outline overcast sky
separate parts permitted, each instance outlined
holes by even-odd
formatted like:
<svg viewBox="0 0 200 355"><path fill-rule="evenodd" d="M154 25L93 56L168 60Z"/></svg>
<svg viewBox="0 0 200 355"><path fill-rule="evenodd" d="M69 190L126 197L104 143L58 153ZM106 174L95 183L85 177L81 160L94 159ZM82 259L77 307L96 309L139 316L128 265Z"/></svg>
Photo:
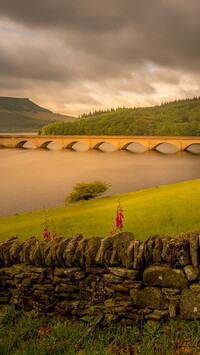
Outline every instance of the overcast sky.
<svg viewBox="0 0 200 355"><path fill-rule="evenodd" d="M76 115L86 112L106 108L124 106L128 107L154 105L171 100L196 96L200 96L200 0L194 0L15 0L0 0L0 96L28 97L33 101L53 111L65 114Z"/></svg>

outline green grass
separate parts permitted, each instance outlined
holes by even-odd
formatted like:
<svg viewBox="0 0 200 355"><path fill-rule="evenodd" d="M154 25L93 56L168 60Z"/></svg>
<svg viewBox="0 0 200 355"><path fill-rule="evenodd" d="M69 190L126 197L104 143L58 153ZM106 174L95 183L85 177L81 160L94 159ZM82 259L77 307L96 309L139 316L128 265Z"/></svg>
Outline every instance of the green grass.
<svg viewBox="0 0 200 355"><path fill-rule="evenodd" d="M60 320L55 318L48 318L41 315L35 316L15 310L13 306L11 306L0 313L0 355L71 355L75 354L82 355L131 355L135 354L150 355L192 354L196 355L200 353L200 342L199 338L200 326L200 321L165 320L154 327L144 324L139 327L134 326L128 327L112 325L105 328L96 328L93 332L89 332L90 326L81 322L78 323L71 320Z"/></svg>
<svg viewBox="0 0 200 355"><path fill-rule="evenodd" d="M160 234L166 234L174 236L180 233L200 229L200 179L176 184L163 186L107 197L81 202L47 210L47 215L50 226L53 219L58 235L62 235L67 237L81 232L85 237L96 236L108 237L112 225L115 221L115 214L117 203L119 198L124 209L124 230L131 231L137 239L144 240L151 235ZM24 240L33 235L40 239L43 228L45 217L44 211L37 211L6 217L0 217L0 240L4 240L13 235L18 235L20 240Z"/></svg>

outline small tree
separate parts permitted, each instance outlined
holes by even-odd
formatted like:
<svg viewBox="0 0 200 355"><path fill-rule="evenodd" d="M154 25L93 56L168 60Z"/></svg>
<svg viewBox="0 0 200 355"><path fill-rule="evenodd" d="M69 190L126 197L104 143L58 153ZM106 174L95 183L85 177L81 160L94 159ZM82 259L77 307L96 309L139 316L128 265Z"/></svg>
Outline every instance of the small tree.
<svg viewBox="0 0 200 355"><path fill-rule="evenodd" d="M98 196L101 196L106 190L110 188L111 185L105 182L97 181L92 181L94 182L86 183L80 183L76 184L73 188L73 191L66 197L65 202L68 203L72 203L77 202L83 200L87 200L92 199Z"/></svg>

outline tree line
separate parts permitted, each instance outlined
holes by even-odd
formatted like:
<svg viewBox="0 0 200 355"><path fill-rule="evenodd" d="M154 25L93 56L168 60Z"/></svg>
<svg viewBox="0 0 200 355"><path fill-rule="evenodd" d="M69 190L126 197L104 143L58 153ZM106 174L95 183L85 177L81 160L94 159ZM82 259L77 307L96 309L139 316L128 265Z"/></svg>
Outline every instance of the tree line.
<svg viewBox="0 0 200 355"><path fill-rule="evenodd" d="M192 99L180 100L151 107L131 108L123 108L111 109L104 111L95 111L92 113L86 114L72 122L57 122L43 127L39 132L39 134L54 135L126 135L175 136L200 136L200 98L194 98Z"/></svg>

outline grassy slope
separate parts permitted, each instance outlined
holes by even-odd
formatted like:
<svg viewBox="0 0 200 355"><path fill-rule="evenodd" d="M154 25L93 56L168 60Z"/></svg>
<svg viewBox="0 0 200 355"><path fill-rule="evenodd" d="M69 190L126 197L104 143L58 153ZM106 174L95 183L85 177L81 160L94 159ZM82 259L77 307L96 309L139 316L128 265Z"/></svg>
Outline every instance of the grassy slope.
<svg viewBox="0 0 200 355"><path fill-rule="evenodd" d="M47 215L49 222L53 219L58 234L66 236L70 236L77 233L82 233L85 237L89 237L93 235L104 236L108 236L115 217L115 212L118 199L120 199L124 210L124 230L132 231L137 239L143 240L151 235L160 234L167 234L174 236L178 233L186 231L196 230L200 230L200 179L181 183L154 188L118 195L78 203L47 210ZM41 237L45 217L43 210L29 213L0 218L0 241L17 234L21 241L31 236Z"/></svg>
<svg viewBox="0 0 200 355"><path fill-rule="evenodd" d="M9 132L24 132L37 131L47 124L48 123L59 121L69 122L74 120L76 119L69 116L67 116L52 113L40 112L36 113L26 112L22 112L18 111L14 112L9 112L1 111L0 109L0 132L4 133Z"/></svg>
<svg viewBox="0 0 200 355"><path fill-rule="evenodd" d="M30 113L12 112L6 112L0 111L0 132L12 132L37 131L45 125L47 121L44 119L36 119L29 114ZM47 114L45 115L51 115L49 114L45 113ZM38 115L40 115L39 112Z"/></svg>
<svg viewBox="0 0 200 355"><path fill-rule="evenodd" d="M69 116L56 114L38 105L26 98L18 98L0 97L0 132L8 132L33 131L37 131L49 122L59 121L68 122L73 120L76 118Z"/></svg>

